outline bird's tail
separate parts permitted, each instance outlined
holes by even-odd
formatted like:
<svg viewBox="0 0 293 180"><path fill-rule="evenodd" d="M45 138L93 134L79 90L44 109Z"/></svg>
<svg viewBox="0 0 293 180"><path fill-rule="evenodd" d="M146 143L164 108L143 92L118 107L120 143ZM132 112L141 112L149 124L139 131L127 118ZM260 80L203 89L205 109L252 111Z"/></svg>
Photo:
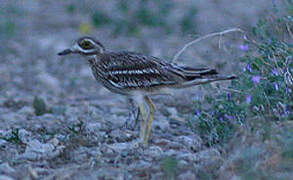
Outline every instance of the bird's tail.
<svg viewBox="0 0 293 180"><path fill-rule="evenodd" d="M232 75L232 76L215 75L213 76L207 76L199 78L194 78L196 79L186 81L179 85L180 88L183 88L197 85L210 83L211 82L227 80L230 80L237 79L237 76Z"/></svg>
<svg viewBox="0 0 293 180"><path fill-rule="evenodd" d="M238 77L234 75L227 76L223 75L219 75L217 71L215 69L203 68L195 69L187 67L181 67L180 70L181 77L184 77L182 82L177 85L177 87L182 88L193 86L197 85L204 84L216 81L220 81L227 80L237 79Z"/></svg>

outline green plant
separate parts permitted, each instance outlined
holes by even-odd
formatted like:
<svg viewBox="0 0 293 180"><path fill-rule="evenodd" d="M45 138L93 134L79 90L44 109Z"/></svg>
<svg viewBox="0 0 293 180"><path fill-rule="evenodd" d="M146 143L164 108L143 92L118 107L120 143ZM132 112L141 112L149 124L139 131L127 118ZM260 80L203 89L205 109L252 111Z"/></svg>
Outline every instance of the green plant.
<svg viewBox="0 0 293 180"><path fill-rule="evenodd" d="M47 113L52 113L52 109L48 109L48 108L44 100L43 99L36 96L34 99L33 103L33 107L35 111L35 114L38 116L40 116Z"/></svg>
<svg viewBox="0 0 293 180"><path fill-rule="evenodd" d="M65 7L66 11L70 14L74 14L76 11L76 6L74 4L70 4Z"/></svg>
<svg viewBox="0 0 293 180"><path fill-rule="evenodd" d="M83 132L84 126L84 122L83 121L79 121L79 122L68 127L68 129L73 135L77 135L81 134L82 130Z"/></svg>
<svg viewBox="0 0 293 180"><path fill-rule="evenodd" d="M22 143L19 137L19 130L20 129L16 128L11 131L11 135L10 135L6 137L2 136L4 137L0 137L0 138L5 140L9 142L16 143L14 144L18 144Z"/></svg>
<svg viewBox="0 0 293 180"><path fill-rule="evenodd" d="M195 33L196 27L195 18L197 13L197 9L195 7L191 7L186 14L185 14L181 20L180 24L181 26L181 31L184 33Z"/></svg>
<svg viewBox="0 0 293 180"><path fill-rule="evenodd" d="M132 6L133 2L129 1L119 1L116 5L115 11L117 11L118 16L113 15L109 13L107 13L100 9L97 9L91 16L92 21L93 25L97 28L108 25L108 26L112 27L114 36L122 33L128 35L135 36L140 35L141 29L145 27L156 29L161 29L167 31L165 32L170 32L170 27L168 19L170 13L173 7L173 3L168 1L158 0L160 1L149 0L151 1L142 0L137 1L137 6Z"/></svg>
<svg viewBox="0 0 293 180"><path fill-rule="evenodd" d="M162 161L161 166L167 177L167 179L175 179L176 171L178 167L177 168L178 161L175 157L169 156L170 157L165 157Z"/></svg>
<svg viewBox="0 0 293 180"><path fill-rule="evenodd" d="M112 21L109 16L105 13L99 10L97 12L96 10L92 16L92 22L95 27L98 27L103 26L108 24Z"/></svg>
<svg viewBox="0 0 293 180"><path fill-rule="evenodd" d="M239 73L239 79L233 81L228 89L230 93L220 92L217 96L212 98L208 96L204 99L209 104L209 108L204 108L197 104L197 111L195 115L191 120L190 125L198 131L206 141L208 145L212 145L225 142L231 138L238 126L246 123L252 132L257 131L261 128L263 133L264 139L270 138L270 124L276 121L287 121L293 119L293 46L286 39L289 32L285 25L286 24L292 27L292 20L288 17L271 19L263 19L258 22L257 26L252 29L252 39L247 39L240 49L245 52L245 56L240 59L243 65L243 72ZM257 119L251 125L247 124L248 119ZM255 126L256 123L263 124L260 126Z"/></svg>
<svg viewBox="0 0 293 180"><path fill-rule="evenodd" d="M286 6L288 10L289 15L292 16L293 16L293 1L291 0L287 0L286 1L285 0Z"/></svg>

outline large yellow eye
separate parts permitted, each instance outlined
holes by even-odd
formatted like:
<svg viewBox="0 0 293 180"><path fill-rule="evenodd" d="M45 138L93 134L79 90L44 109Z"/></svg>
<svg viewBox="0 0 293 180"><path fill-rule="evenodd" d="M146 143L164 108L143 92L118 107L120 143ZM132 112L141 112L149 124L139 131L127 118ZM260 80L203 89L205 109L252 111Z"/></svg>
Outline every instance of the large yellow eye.
<svg viewBox="0 0 293 180"><path fill-rule="evenodd" d="M94 48L93 47L93 46L91 42L87 40L83 40L85 41L82 41L80 45L82 48L86 50Z"/></svg>

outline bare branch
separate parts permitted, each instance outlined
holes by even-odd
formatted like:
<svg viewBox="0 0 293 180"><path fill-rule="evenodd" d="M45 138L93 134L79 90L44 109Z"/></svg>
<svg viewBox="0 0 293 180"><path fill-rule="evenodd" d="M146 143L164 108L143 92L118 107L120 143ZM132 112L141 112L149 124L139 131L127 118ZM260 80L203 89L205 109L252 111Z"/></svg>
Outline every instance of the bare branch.
<svg viewBox="0 0 293 180"><path fill-rule="evenodd" d="M194 44L205 39L216 36L220 36L220 42L221 40L223 35L228 33L235 32L239 32L244 33L244 32L242 29L238 28L231 28L233 29L229 29L219 32L217 32L209 34L206 35L196 39L186 44L181 50L176 53L172 60L172 62L176 61L181 54L189 47ZM220 43L219 41L219 45L220 47Z"/></svg>
<svg viewBox="0 0 293 180"><path fill-rule="evenodd" d="M293 39L293 34L290 28L289 23L286 23L286 27L289 34L292 39Z"/></svg>

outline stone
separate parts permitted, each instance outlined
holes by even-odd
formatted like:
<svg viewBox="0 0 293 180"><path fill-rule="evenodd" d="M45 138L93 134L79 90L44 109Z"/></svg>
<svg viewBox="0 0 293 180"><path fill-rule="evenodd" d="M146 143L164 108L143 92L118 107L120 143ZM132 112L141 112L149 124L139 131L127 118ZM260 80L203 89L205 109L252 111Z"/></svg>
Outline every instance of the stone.
<svg viewBox="0 0 293 180"><path fill-rule="evenodd" d="M87 123L86 126L86 130L91 133L94 133L98 131L102 128L102 126L100 122L89 122L91 123Z"/></svg>
<svg viewBox="0 0 293 180"><path fill-rule="evenodd" d="M20 109L18 111L19 114L28 115L33 115L34 113L34 109L32 107L28 106L25 106Z"/></svg>
<svg viewBox="0 0 293 180"><path fill-rule="evenodd" d="M8 176L2 175L0 175L0 180L14 180L14 179Z"/></svg>
<svg viewBox="0 0 293 180"><path fill-rule="evenodd" d="M187 149L192 151L194 152L198 152L202 147L202 140L199 136L195 135L191 135L193 136L180 136L176 137L176 141L177 141L183 144Z"/></svg>
<svg viewBox="0 0 293 180"><path fill-rule="evenodd" d="M29 132L24 129L20 129L18 132L19 139L20 139L22 143L27 144L30 140L31 142L32 137L30 136L32 136L31 132Z"/></svg>
<svg viewBox="0 0 293 180"><path fill-rule="evenodd" d="M162 156L163 152L162 148L161 148L158 146L151 146L149 147L143 152L145 156L150 156L152 158L156 158L158 159Z"/></svg>
<svg viewBox="0 0 293 180"><path fill-rule="evenodd" d="M11 174L16 172L14 168L13 168L6 162L1 164L0 165L0 174Z"/></svg>
<svg viewBox="0 0 293 180"><path fill-rule="evenodd" d="M22 159L34 160L45 159L49 159L53 158L57 156L62 152L65 147L63 146L58 146L58 140L52 140L47 143L44 144L35 139L27 143L27 146L24 153L18 156L20 157L17 158Z"/></svg>
<svg viewBox="0 0 293 180"><path fill-rule="evenodd" d="M193 180L197 179L195 174L193 173L191 172L193 171L188 171L184 173L179 175L178 178L178 180Z"/></svg>

